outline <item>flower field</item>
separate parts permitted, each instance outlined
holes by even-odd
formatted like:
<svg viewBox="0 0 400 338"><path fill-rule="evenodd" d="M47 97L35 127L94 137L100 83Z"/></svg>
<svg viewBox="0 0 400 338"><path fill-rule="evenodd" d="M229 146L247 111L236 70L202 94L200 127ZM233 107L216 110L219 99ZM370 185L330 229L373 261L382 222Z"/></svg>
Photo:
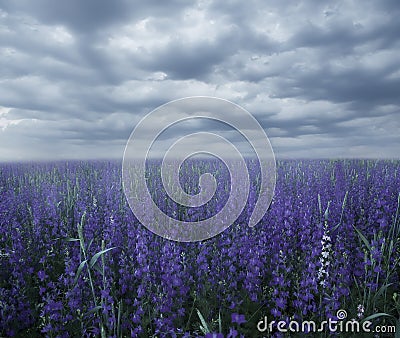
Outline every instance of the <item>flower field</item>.
<svg viewBox="0 0 400 338"><path fill-rule="evenodd" d="M273 201L261 222L253 229L246 225L257 196L257 167L249 169L251 184L248 204L236 222L221 234L206 241L191 243L173 242L153 234L138 222L128 206L122 188L120 163L110 162L73 162L0 164L0 337L243 337L285 337L284 333L274 330L260 333L256 324L266 316L271 320L312 320L319 322L335 317L339 308L347 311L347 319L370 320L374 325L399 325L400 319L400 162L358 160L288 161L277 162L277 183ZM184 209L168 199L163 191L156 162L149 166L149 184L158 206L172 217L188 220L204 219L221 209L229 194L229 174L215 162L205 161L186 167L181 177L182 183L190 193L196 193L198 176L201 170L215 172L218 180L217 195L203 207ZM335 335L328 330L318 335L324 337ZM296 337L296 333L286 333L286 337ZM297 333L300 338L306 333Z"/></svg>

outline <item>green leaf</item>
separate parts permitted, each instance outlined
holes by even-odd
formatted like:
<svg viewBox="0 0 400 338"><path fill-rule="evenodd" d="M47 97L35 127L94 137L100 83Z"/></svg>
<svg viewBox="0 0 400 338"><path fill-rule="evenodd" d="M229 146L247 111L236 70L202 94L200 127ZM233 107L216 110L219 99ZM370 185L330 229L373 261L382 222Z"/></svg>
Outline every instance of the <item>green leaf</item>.
<svg viewBox="0 0 400 338"><path fill-rule="evenodd" d="M65 241L69 242L73 242L80 241L80 239L76 238L65 238Z"/></svg>
<svg viewBox="0 0 400 338"><path fill-rule="evenodd" d="M87 262L87 260L85 260L81 262L77 270L74 281L74 285L76 285L78 279L81 273L84 266Z"/></svg>
<svg viewBox="0 0 400 338"><path fill-rule="evenodd" d="M359 229L357 229L353 224L353 227L357 233L360 238L364 243L368 249L370 252L371 250L371 246L369 242Z"/></svg>
<svg viewBox="0 0 400 338"><path fill-rule="evenodd" d="M374 301L375 301L386 291L388 287L392 285L394 283L388 283L390 284L386 284L382 285L378 291L374 296Z"/></svg>
<svg viewBox="0 0 400 338"><path fill-rule="evenodd" d="M211 332L203 316L199 310L197 309L196 309L198 316L202 324L201 326L200 324L200 328L204 335L205 334L209 333Z"/></svg>
<svg viewBox="0 0 400 338"><path fill-rule="evenodd" d="M327 207L324 213L324 220L327 221L328 221L329 211L331 201L328 201Z"/></svg>
<svg viewBox="0 0 400 338"><path fill-rule="evenodd" d="M222 333L222 323L221 316L221 312L219 309L218 325L219 323L219 333Z"/></svg>
<svg viewBox="0 0 400 338"><path fill-rule="evenodd" d="M87 247L87 251L89 251L94 239L95 238L92 238L89 243Z"/></svg>
<svg viewBox="0 0 400 338"><path fill-rule="evenodd" d="M113 248L109 248L101 251L97 253L91 258L90 263L90 267L93 267L96 263L100 256L111 250L115 249L115 247L111 247Z"/></svg>
<svg viewBox="0 0 400 338"><path fill-rule="evenodd" d="M320 194L318 194L318 204L320 216L322 214L322 210L321 199Z"/></svg>
<svg viewBox="0 0 400 338"><path fill-rule="evenodd" d="M331 230L334 231L342 224L344 211L348 196L348 191L346 191L343 202L342 203L341 215L339 223Z"/></svg>
<svg viewBox="0 0 400 338"><path fill-rule="evenodd" d="M87 314L88 315L96 312L102 309L102 306L95 306L95 307L88 311Z"/></svg>
<svg viewBox="0 0 400 338"><path fill-rule="evenodd" d="M376 313L374 314L369 316L363 319L363 322L367 321L371 321L373 319L385 316L389 317L393 317L394 316L384 313Z"/></svg>
<svg viewBox="0 0 400 338"><path fill-rule="evenodd" d="M333 232L342 224L340 223L336 224L331 230L331 232Z"/></svg>

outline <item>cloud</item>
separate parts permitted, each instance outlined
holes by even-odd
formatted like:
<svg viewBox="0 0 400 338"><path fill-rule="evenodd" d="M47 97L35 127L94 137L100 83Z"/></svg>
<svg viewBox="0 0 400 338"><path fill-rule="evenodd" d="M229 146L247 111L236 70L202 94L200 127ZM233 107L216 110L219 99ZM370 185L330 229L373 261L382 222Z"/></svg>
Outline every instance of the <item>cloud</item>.
<svg viewBox="0 0 400 338"><path fill-rule="evenodd" d="M165 3L153 0L145 2L121 0L111 2L103 0L69 1L55 4L49 0L30 1L26 0L0 1L0 160L27 159L121 157L127 140L136 123L149 112L168 101L187 96L208 95L228 99L242 106L254 115L269 135L277 157L398 157L400 98L400 38L399 3L394 0L385 0L377 2L343 1L332 3L317 1L272 1L267 3L260 0L224 2L201 0L192 3L176 0ZM170 143L179 135L206 128L240 141L234 134L215 124L185 124L163 137Z"/></svg>

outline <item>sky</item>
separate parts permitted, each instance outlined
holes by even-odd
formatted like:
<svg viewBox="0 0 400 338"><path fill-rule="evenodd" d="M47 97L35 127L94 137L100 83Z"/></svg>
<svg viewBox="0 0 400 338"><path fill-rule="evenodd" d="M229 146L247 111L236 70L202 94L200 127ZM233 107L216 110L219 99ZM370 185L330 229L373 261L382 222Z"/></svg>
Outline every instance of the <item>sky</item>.
<svg viewBox="0 0 400 338"><path fill-rule="evenodd" d="M129 136L141 118L161 105L173 100L190 96L214 96L234 102L253 114L267 134L277 158L399 158L400 132L400 4L397 0L361 1L261 1L185 1L73 0L56 2L52 0L0 0L0 161L16 161L107 158L121 159ZM177 134L171 133L163 135L172 142L173 138L192 131L193 125L182 125ZM228 131L215 124L206 127L216 133Z"/></svg>

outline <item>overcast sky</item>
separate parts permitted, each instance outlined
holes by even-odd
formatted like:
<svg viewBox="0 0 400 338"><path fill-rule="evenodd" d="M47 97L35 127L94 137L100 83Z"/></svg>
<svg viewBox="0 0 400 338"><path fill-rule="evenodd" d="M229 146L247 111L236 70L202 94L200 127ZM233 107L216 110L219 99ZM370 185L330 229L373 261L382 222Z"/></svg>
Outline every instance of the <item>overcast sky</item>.
<svg viewBox="0 0 400 338"><path fill-rule="evenodd" d="M201 1L194 2L184 1L74 0L64 1L42 0L0 0L0 161L17 160L79 158L121 158L128 138L136 123L149 112L168 101L188 96L206 95L224 98L240 105L256 117L269 137L277 158L320 157L338 157L399 158L400 140L400 6L399 0L355 1Z"/></svg>

